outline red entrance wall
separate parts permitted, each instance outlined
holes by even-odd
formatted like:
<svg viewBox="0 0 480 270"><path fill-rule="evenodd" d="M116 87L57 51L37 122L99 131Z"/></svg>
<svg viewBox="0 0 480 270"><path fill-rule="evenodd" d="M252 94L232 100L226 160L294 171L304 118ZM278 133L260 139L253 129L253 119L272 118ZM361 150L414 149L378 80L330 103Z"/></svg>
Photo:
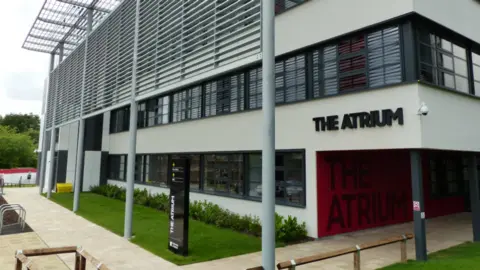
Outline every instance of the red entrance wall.
<svg viewBox="0 0 480 270"><path fill-rule="evenodd" d="M410 173L410 160L408 151L395 150L397 151L367 151L321 152L317 153L317 163L318 233L320 237L409 221L413 219L412 207Z"/></svg>
<svg viewBox="0 0 480 270"><path fill-rule="evenodd" d="M318 237L326 236L370 228L411 221L413 217L413 209L411 193L410 158L408 150L386 150L382 151L353 151L317 152L317 190L318 212ZM457 196L438 198L432 197L430 176L429 157L438 154L439 151L422 151L422 165L424 188L424 209L427 218L431 218L465 211L465 197Z"/></svg>

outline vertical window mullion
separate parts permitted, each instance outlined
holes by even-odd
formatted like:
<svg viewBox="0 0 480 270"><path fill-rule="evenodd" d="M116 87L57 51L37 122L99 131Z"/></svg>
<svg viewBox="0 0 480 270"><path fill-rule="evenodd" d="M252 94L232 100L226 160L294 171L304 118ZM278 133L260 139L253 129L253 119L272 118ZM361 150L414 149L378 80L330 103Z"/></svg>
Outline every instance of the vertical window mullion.
<svg viewBox="0 0 480 270"><path fill-rule="evenodd" d="M313 53L314 52L310 51L305 54L305 81L306 88L305 91L306 91L305 95L307 100L313 98L313 76Z"/></svg>
<svg viewBox="0 0 480 270"><path fill-rule="evenodd" d="M364 68L365 76L366 84L365 82L366 88L368 88L370 87L369 68L369 56L368 40L368 36L369 35L365 34L363 35L365 47L363 53L364 55L365 66ZM382 51L384 50L384 46L382 46ZM382 32L382 40L383 38L383 30ZM385 79L385 75L384 73L384 77ZM383 43L383 40L382 41Z"/></svg>
<svg viewBox="0 0 480 270"><path fill-rule="evenodd" d="M469 93L473 95L475 95L476 91L480 91L480 89L475 89L475 81L473 67L473 59L471 46L467 46L466 50L467 56L467 71L469 87Z"/></svg>
<svg viewBox="0 0 480 270"><path fill-rule="evenodd" d="M204 189L204 182L205 176L204 178L205 168L205 155L199 155L200 160L199 163L200 169L199 167L200 172L199 187L198 187L200 191L203 191Z"/></svg>
<svg viewBox="0 0 480 270"><path fill-rule="evenodd" d="M206 116L206 105L207 107L206 100L206 85L204 82L201 86L201 106L200 117L202 118Z"/></svg>

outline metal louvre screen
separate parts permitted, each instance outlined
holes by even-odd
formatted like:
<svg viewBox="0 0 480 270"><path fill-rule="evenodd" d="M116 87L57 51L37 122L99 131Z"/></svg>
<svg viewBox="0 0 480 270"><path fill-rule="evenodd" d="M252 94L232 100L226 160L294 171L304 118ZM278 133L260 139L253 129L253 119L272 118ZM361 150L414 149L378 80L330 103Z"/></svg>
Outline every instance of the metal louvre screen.
<svg viewBox="0 0 480 270"><path fill-rule="evenodd" d="M142 95L183 80L260 53L260 0L225 0L205 1L185 0L181 1L161 0L142 0L140 7L140 20L136 95ZM88 38L86 80L84 100L84 110L82 115L89 114L129 100L131 86L136 0L124 0L92 33ZM60 73L59 89L60 93L57 105L57 125L76 119L80 114L80 92L82 88L83 66L85 50L85 41L54 71ZM51 118L51 105L49 105L49 115L47 123ZM50 89L55 86L55 82L50 82Z"/></svg>
<svg viewBox="0 0 480 270"><path fill-rule="evenodd" d="M142 94L200 74L255 54L260 53L260 1L250 0L235 0L197 1L193 0L177 1L151 1L143 0L140 5L140 20L137 93Z"/></svg>
<svg viewBox="0 0 480 270"><path fill-rule="evenodd" d="M53 105L56 87L57 83L57 79L58 69L53 70L49 75L49 82L47 102L48 105L46 115L46 127L48 128L52 127L53 115L53 110L54 106Z"/></svg>

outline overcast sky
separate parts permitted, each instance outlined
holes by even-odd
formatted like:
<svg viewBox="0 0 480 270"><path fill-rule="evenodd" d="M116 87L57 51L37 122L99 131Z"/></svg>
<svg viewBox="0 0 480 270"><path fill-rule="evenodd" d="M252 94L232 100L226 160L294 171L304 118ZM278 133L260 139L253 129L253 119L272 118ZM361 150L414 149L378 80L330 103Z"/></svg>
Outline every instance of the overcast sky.
<svg viewBox="0 0 480 270"><path fill-rule="evenodd" d="M29 51L21 48L24 40L42 5L45 0L23 0L5 1L0 1L0 32L1 36L0 47L0 114L3 115L10 113L32 113L39 114L41 109L41 99L43 94L44 82L47 74L49 62L49 55L47 54Z"/></svg>

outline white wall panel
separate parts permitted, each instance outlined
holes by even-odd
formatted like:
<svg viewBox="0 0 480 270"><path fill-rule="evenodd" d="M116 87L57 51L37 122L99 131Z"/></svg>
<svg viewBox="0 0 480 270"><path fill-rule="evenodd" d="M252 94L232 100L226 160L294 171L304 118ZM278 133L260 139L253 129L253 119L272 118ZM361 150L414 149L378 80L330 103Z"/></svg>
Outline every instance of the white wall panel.
<svg viewBox="0 0 480 270"><path fill-rule="evenodd" d="M374 24L394 18L413 11L413 0L370 0L366 1L350 0L313 0L277 16L276 19L276 53L281 54L306 46L339 36L352 31ZM435 12L436 8L431 11Z"/></svg>
<svg viewBox="0 0 480 270"><path fill-rule="evenodd" d="M479 98L469 96L446 90L441 90L427 86L419 85L419 94L420 102L425 102L428 107L430 112L427 116L417 117L421 119L422 135L422 147L426 148L468 151L473 151L480 152L480 127L478 124L478 117L480 110L480 102Z"/></svg>
<svg viewBox="0 0 480 270"><path fill-rule="evenodd" d="M86 151L85 153L83 179L82 191L84 192L89 191L91 186L98 186L100 182L101 159L101 152L97 151Z"/></svg>
<svg viewBox="0 0 480 270"><path fill-rule="evenodd" d="M51 158L50 151L47 151L46 163L45 176L43 192L47 192L48 190L47 186L48 188L50 185L50 176L52 172L51 172L50 168Z"/></svg>
<svg viewBox="0 0 480 270"><path fill-rule="evenodd" d="M60 127L59 128L59 132L58 137L59 135L59 140L57 144L57 151L60 150L68 150L69 144L70 126L71 125L65 125Z"/></svg>
<svg viewBox="0 0 480 270"><path fill-rule="evenodd" d="M103 114L103 120L102 139L102 146L101 150L104 151L109 151L109 144L110 126L110 112L107 112Z"/></svg>
<svg viewBox="0 0 480 270"><path fill-rule="evenodd" d="M416 12L446 27L479 43L480 43L480 33L479 29L480 21L480 2L476 0L414 0L414 8Z"/></svg>

